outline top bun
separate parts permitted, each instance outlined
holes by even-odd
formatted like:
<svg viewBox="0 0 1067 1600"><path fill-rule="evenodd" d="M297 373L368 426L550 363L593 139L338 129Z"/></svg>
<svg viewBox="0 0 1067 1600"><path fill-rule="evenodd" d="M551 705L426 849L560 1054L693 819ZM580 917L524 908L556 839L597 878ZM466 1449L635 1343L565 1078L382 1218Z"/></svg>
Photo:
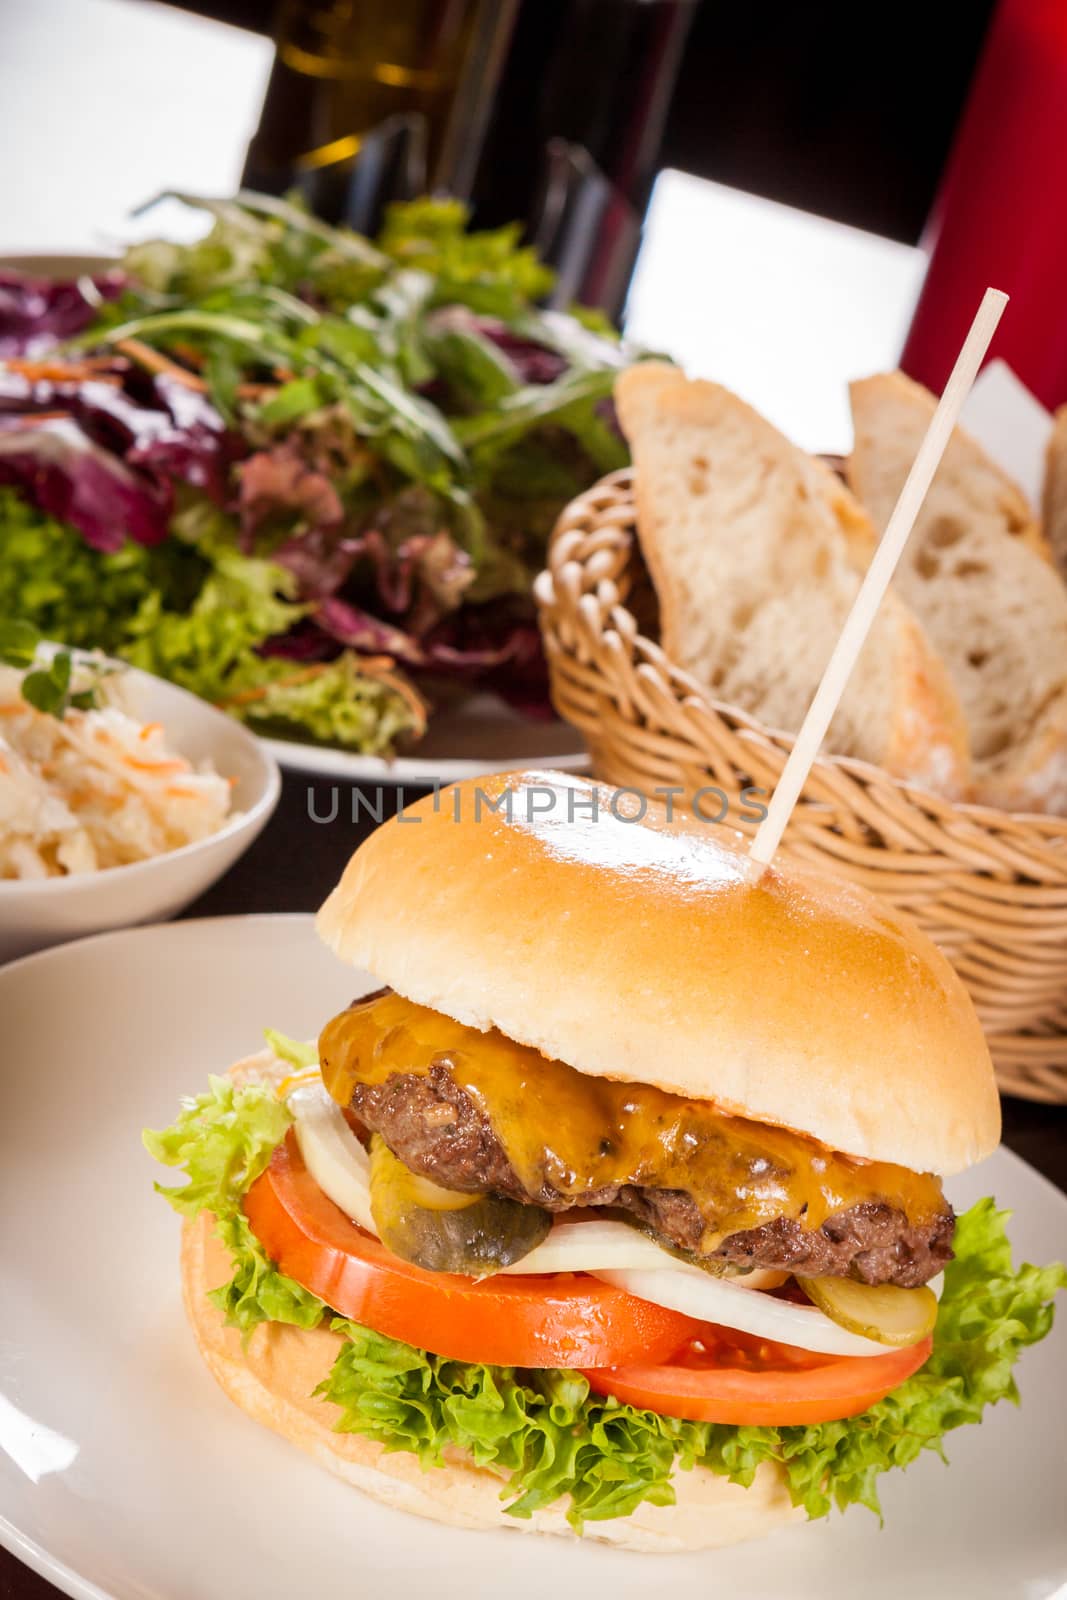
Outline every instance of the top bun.
<svg viewBox="0 0 1067 1600"><path fill-rule="evenodd" d="M640 798L552 772L530 772L470 780L428 796L378 829L357 851L318 915L318 931L335 953L410 999L482 1031L493 1028L589 1075L649 1083L732 1113L792 1129L846 1154L944 1175L966 1168L992 1151L1000 1136L999 1104L988 1050L968 994L946 959L918 928L878 899L841 880L775 864L758 877L739 835Z"/></svg>

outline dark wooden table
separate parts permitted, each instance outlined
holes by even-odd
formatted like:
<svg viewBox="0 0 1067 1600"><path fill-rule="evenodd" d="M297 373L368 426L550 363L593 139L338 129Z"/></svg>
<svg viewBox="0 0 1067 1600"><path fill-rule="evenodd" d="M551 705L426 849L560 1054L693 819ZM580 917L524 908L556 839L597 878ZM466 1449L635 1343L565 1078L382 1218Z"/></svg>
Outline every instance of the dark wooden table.
<svg viewBox="0 0 1067 1600"><path fill-rule="evenodd" d="M351 852L375 825L366 808L369 800L384 818L394 813L398 796L393 789L354 791L351 785L286 773L279 808L257 842L225 878L184 914L189 917L288 911L309 911L316 908L337 880ZM1004 1141L1063 1190L1067 1190L1067 1107L1045 1107L1009 1097L1004 1103ZM0 1597L4 1600L54 1600L59 1591L0 1549ZM336 798L336 818L330 822L312 820L331 816ZM406 803L411 803L419 791L405 790Z"/></svg>

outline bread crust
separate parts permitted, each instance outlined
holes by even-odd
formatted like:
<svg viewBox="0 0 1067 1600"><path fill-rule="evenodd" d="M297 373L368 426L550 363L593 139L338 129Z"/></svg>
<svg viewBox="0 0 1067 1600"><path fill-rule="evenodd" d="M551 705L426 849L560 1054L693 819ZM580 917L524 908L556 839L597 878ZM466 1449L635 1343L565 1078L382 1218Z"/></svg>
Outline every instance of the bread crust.
<svg viewBox="0 0 1067 1600"><path fill-rule="evenodd" d="M644 1082L808 1135L843 1153L945 1175L969 1166L994 1149L1000 1135L999 1103L988 1049L966 989L944 956L910 921L855 885L782 863L755 875L739 835L645 801L643 821L635 792L602 789L567 775L538 772L467 781L425 798L379 828L357 851L317 917L319 933L336 954L411 999L481 1030L492 1027L590 1075Z"/></svg>
<svg viewBox="0 0 1067 1600"><path fill-rule="evenodd" d="M1058 408L1054 415L1054 427L1047 446L1042 501L1042 525L1044 536L1048 542L1052 558L1062 577L1067 578L1067 405Z"/></svg>
<svg viewBox="0 0 1067 1600"><path fill-rule="evenodd" d="M1004 535L1019 540L1048 562L1051 558L1050 546L1022 487L999 467L966 429L957 424L936 477L974 483L979 476L988 514L997 520ZM921 437L937 403L930 391L898 370L852 381L849 388L854 420L859 430L869 407L877 403L916 409L916 437ZM869 502L856 480L857 471L863 476L862 467L853 454L845 463L849 484L865 506ZM872 511L876 524L885 519ZM910 454L904 466L910 468Z"/></svg>
<svg viewBox="0 0 1067 1600"><path fill-rule="evenodd" d="M650 361L620 373L614 392L620 420L633 452L638 535L659 603L661 640L668 657L724 700L794 735L877 542L870 518L845 484L824 463L804 453L731 391L711 382L689 380L677 367ZM829 733L828 749L867 760L953 799L969 795L970 771L966 722L948 673L917 619L900 597L890 590ZM821 608L815 640L806 642L802 622L812 606ZM785 628L791 636L788 664L771 658ZM777 608L769 642L757 626L770 607ZM714 572L708 572L704 553L714 553ZM713 638L706 635L708 618L717 619ZM749 552L738 562L732 552L738 547ZM783 678L793 686L783 697Z"/></svg>
<svg viewBox="0 0 1067 1600"><path fill-rule="evenodd" d="M969 722L976 800L1012 811L1067 812L1067 597L1024 493L965 431L957 427L919 515L895 581L941 651ZM886 522L936 405L934 395L899 372L867 378L850 386L856 438L848 466L849 480L880 526Z"/></svg>
<svg viewBox="0 0 1067 1600"><path fill-rule="evenodd" d="M256 1421L279 1433L344 1481L385 1505L452 1526L474 1530L501 1529L574 1538L562 1505L535 1512L529 1520L509 1516L500 1497L504 1481L454 1451L443 1466L423 1470L414 1454L390 1450L360 1435L334 1431L341 1410L312 1392L330 1371L344 1338L324 1327L307 1330L276 1323L260 1324L246 1346L207 1296L209 1290L228 1279L228 1254L215 1236L209 1212L183 1224L180 1268L186 1312L204 1362L228 1397ZM641 1506L628 1518L586 1524L585 1537L639 1552L668 1553L713 1548L761 1536L804 1515L790 1500L780 1468L762 1465L751 1488L745 1489L700 1467L676 1473L677 1505L670 1507Z"/></svg>

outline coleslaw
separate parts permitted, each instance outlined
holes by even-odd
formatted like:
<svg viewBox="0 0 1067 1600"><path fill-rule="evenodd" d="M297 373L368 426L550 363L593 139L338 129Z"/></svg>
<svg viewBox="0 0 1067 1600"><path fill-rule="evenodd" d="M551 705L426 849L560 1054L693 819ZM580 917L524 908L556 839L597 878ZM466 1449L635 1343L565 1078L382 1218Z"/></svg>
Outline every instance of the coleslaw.
<svg viewBox="0 0 1067 1600"><path fill-rule="evenodd" d="M92 709L69 708L61 717L37 709L20 696L21 672L0 666L0 879L37 879L96 872L158 856L217 832L232 813L231 785L206 762L197 767L172 749L160 723L139 723L124 707L120 675L105 679L96 691L100 704Z"/></svg>

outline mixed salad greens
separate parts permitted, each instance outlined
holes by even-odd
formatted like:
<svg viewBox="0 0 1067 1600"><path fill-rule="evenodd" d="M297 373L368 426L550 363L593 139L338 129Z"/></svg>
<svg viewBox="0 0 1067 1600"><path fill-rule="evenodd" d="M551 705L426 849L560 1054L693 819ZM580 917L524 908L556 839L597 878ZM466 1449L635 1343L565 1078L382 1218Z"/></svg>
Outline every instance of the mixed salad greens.
<svg viewBox="0 0 1067 1600"><path fill-rule="evenodd" d="M1012 1371L1022 1349L1041 1340L1052 1328L1052 1299L1067 1283L1063 1265L1013 1267L1006 1229L1007 1215L985 1198L960 1217L939 1306L932 1354L921 1370L864 1413L847 1420L789 1427L743 1426L683 1421L597 1395L578 1371L505 1368L446 1360L336 1316L322 1301L277 1269L256 1239L242 1209L242 1197L265 1169L292 1119L272 1088L214 1076L206 1092L188 1099L172 1127L144 1134L146 1147L159 1162L184 1171L187 1182L159 1190L187 1219L208 1211L232 1259L233 1276L211 1294L216 1304L246 1338L265 1320L311 1328L326 1322L345 1339L333 1367L316 1392L336 1407L335 1426L418 1456L425 1466L438 1465L451 1445L500 1475L508 1512L521 1518L568 1495L572 1525L626 1515L642 1503L673 1504L672 1473L699 1464L747 1487L764 1461L780 1462L793 1500L815 1518L857 1502L879 1513L878 1478L890 1468L908 1465L927 1449L944 1456L944 1434L966 1423L979 1422L987 1405L1019 1398ZM303 1067L315 1051L268 1032L270 1047Z"/></svg>
<svg viewBox="0 0 1067 1600"><path fill-rule="evenodd" d="M244 193L224 201L177 197L212 214L212 229L195 245L152 242L132 247L114 270L92 280L49 284L0 273L0 619L17 618L70 646L100 648L172 679L262 728L382 754L423 731L429 706L474 684L494 689L530 713L547 710L546 680L530 589L558 511L574 494L627 459L609 402L615 372L625 357L598 313L540 310L553 278L512 227L475 233L461 203L434 199L394 205L377 240L323 224L290 202Z"/></svg>

